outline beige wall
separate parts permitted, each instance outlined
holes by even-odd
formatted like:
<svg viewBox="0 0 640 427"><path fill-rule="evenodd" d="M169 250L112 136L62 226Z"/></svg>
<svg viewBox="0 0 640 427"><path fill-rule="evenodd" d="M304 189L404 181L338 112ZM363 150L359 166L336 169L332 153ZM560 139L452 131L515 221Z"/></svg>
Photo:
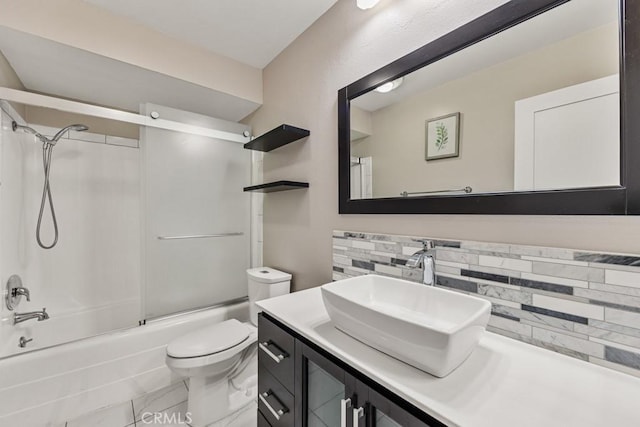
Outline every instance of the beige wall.
<svg viewBox="0 0 640 427"><path fill-rule="evenodd" d="M618 69L618 24L612 23L528 53L442 85L372 113L372 135L364 142L357 145L367 147L366 154L373 157L373 197L395 197L403 191L433 191L471 186L474 192L513 191L514 173L514 135L515 101L617 73ZM456 112L461 112L460 157L425 162L425 119L437 117Z"/></svg>
<svg viewBox="0 0 640 427"><path fill-rule="evenodd" d="M352 105L350 109L350 122L352 146L351 155L354 156L364 156L358 153L359 142L368 139L369 135L371 135L373 131L372 126L372 114L368 111L356 107ZM366 144L361 146L366 150Z"/></svg>
<svg viewBox="0 0 640 427"><path fill-rule="evenodd" d="M8 62L5 56L0 52L0 86L15 89L23 90L24 86L11 66Z"/></svg>
<svg viewBox="0 0 640 427"><path fill-rule="evenodd" d="M119 16L109 13L98 7L81 0L57 0L53 1L31 0L0 0L0 25L48 39L180 79L260 104L262 100L262 75L261 70L195 46L184 43Z"/></svg>
<svg viewBox="0 0 640 427"><path fill-rule="evenodd" d="M295 143L265 154L265 180L286 179L309 181L310 189L267 194L264 203L264 263L294 273L294 288L299 290L331 281L332 259L331 229L356 230L474 240L553 246L640 254L640 217L582 216L578 217L530 216L437 215L338 215L337 138L337 93L338 89L491 9L501 4L503 0L481 0L470 2L439 0L382 0L377 8L367 11L357 10L353 0L340 1L275 59L264 71L264 104L250 119L255 134L260 134L283 122L307 128L312 132L307 141Z"/></svg>
<svg viewBox="0 0 640 427"><path fill-rule="evenodd" d="M14 89L23 90L24 86L11 66L4 55L0 51L0 86ZM24 116L25 112L24 106L11 103L14 108L18 111L18 113Z"/></svg>

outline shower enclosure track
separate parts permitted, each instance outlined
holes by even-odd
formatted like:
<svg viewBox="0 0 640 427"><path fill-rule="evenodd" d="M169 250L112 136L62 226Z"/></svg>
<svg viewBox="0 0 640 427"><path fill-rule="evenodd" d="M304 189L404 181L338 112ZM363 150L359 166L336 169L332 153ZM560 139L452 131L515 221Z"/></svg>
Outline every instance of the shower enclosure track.
<svg viewBox="0 0 640 427"><path fill-rule="evenodd" d="M0 101L8 101L2 103L2 107L9 115L13 108L6 107L11 102L54 109L67 112L113 120L161 129L176 131L219 139L243 144L249 142L250 138L243 135L234 133L197 126L159 118L155 119L149 116L73 101L13 89L0 86ZM14 118L20 125L26 124L19 121Z"/></svg>

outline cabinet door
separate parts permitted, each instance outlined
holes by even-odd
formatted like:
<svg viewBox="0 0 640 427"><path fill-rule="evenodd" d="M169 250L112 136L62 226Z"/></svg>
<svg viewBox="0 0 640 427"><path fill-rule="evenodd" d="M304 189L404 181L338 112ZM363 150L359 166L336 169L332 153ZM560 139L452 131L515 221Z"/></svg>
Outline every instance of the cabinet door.
<svg viewBox="0 0 640 427"><path fill-rule="evenodd" d="M362 417L358 418L358 423L354 425L354 408L360 408L358 404L364 405L366 401L366 389L356 382L353 377L326 357L297 340L296 347L296 425L307 427L366 427L366 408L362 407Z"/></svg>
<svg viewBox="0 0 640 427"><path fill-rule="evenodd" d="M370 387L368 395L368 400L370 412L370 427L438 427L445 425L435 420L428 423L421 420L385 397Z"/></svg>
<svg viewBox="0 0 640 427"><path fill-rule="evenodd" d="M261 410L257 410L257 427L271 427L271 426L268 422L264 416L260 411Z"/></svg>

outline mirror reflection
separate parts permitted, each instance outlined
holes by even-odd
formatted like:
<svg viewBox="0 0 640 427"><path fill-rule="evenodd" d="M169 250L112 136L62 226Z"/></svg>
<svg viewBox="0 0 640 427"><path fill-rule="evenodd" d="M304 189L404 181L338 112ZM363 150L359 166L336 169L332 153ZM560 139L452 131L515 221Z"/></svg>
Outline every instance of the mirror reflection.
<svg viewBox="0 0 640 427"><path fill-rule="evenodd" d="M352 100L350 106L351 134L351 199L422 196L429 195L526 191L612 186L620 185L619 52L618 6L616 0L573 0Z"/></svg>

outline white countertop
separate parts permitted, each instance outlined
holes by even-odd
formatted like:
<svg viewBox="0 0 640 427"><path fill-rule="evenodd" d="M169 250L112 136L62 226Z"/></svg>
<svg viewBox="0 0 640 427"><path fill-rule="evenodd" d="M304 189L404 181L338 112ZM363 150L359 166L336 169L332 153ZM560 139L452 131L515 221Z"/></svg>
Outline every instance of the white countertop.
<svg viewBox="0 0 640 427"><path fill-rule="evenodd" d="M492 333L486 332L471 356L458 368L445 378L437 378L386 355L354 339L333 327L324 306L319 287L257 302L263 310L292 329L414 405L450 426L471 427L482 426L503 427L572 427L613 427L640 426L640 379Z"/></svg>

